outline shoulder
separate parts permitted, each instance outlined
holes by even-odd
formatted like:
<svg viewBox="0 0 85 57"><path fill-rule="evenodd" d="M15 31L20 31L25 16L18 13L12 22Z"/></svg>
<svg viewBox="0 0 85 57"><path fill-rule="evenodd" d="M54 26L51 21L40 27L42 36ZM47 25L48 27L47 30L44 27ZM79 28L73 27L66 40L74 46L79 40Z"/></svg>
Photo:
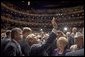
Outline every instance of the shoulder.
<svg viewBox="0 0 85 57"><path fill-rule="evenodd" d="M81 50L78 50L74 52L69 52L64 55L68 56L83 56L84 54L84 49L79 49Z"/></svg>
<svg viewBox="0 0 85 57"><path fill-rule="evenodd" d="M17 47L16 43L12 41L9 41L6 46L6 48L10 48L10 47L14 49L18 48Z"/></svg>
<svg viewBox="0 0 85 57"><path fill-rule="evenodd" d="M11 42L10 42L6 45L8 46L15 47L15 43Z"/></svg>
<svg viewBox="0 0 85 57"><path fill-rule="evenodd" d="M80 53L80 55L84 55L84 49L79 49L81 50L77 50L75 53L79 55Z"/></svg>

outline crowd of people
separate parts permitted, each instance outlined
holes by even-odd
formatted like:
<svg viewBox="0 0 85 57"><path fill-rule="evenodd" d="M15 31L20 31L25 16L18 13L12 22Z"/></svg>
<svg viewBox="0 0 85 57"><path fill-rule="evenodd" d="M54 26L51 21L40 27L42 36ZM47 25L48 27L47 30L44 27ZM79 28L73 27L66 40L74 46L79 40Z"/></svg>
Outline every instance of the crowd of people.
<svg viewBox="0 0 85 57"><path fill-rule="evenodd" d="M52 15L48 14L47 15L43 13L43 15L42 14L38 14L38 11L36 10L37 13L36 14L30 14L31 13L23 12L28 14L19 13L19 11L16 12L12 10L10 10L12 8L8 9L2 5L1 4L2 8L1 8L2 10L1 10L2 12L1 13L2 13L2 16L4 16L10 18L10 19L19 20L19 21L28 21L28 22L34 22L37 23L37 22L42 23L45 22L46 23L49 22L49 20L51 20L53 15L54 16L57 17L58 19L62 19L62 18L65 19L63 21L61 20L63 22L65 20L65 21L67 21L67 18L69 20L70 19L71 20L71 19L80 19L80 18L84 18L84 13L83 12L84 12L83 7L79 7L76 9L76 7L73 8L73 9L70 8L68 9L67 8L63 10L59 9L59 10L56 9L56 10L53 10L54 12L57 12L57 13L53 14ZM70 11L69 14L67 14L68 13L68 10ZM62 12L62 13L60 13L58 14L58 12ZM43 10L39 10L43 12ZM51 8L50 11L52 11ZM61 10L61 11L59 11L59 10ZM70 10L72 10L71 12ZM78 10L77 12L76 10ZM66 13L65 11L67 11ZM4 12L6 13L4 14ZM48 21L47 19L49 19ZM49 10L46 10L49 11ZM75 10L73 11L73 10ZM82 9L81 9L82 8ZM16 10L16 9L15 9ZM57 11L56 11L57 10ZM63 11L63 12L62 11ZM31 20L30 20L31 19ZM36 20L37 19L37 20ZM43 20L44 19L44 20ZM36 20L36 21L35 21ZM75 21L75 20L74 21Z"/></svg>
<svg viewBox="0 0 85 57"><path fill-rule="evenodd" d="M62 30L61 32L58 28L58 24L55 20L55 18L53 18L51 22L53 27L52 31L50 33L46 33L42 31L40 32L42 33L33 33L33 30L31 28L27 27L20 28L18 27L13 28L9 30L5 30L7 31L1 33L1 56L84 56L84 29L83 27L82 32L79 32L76 27L73 27L72 32L66 32L66 35Z"/></svg>

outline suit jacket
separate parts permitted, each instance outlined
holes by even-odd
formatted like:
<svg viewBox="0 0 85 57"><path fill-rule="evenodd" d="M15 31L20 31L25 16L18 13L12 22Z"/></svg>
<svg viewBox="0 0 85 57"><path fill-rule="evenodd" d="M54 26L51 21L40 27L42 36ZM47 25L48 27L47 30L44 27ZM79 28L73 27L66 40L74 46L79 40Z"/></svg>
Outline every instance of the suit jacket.
<svg viewBox="0 0 85 57"><path fill-rule="evenodd" d="M67 56L84 56L84 48L79 50L78 50L74 52L69 52L64 55Z"/></svg>
<svg viewBox="0 0 85 57"><path fill-rule="evenodd" d="M4 56L4 51L5 47L7 44L8 43L12 40L9 39L1 39L1 56Z"/></svg>
<svg viewBox="0 0 85 57"><path fill-rule="evenodd" d="M20 43L16 43L18 42L16 41L12 39L12 40L7 43L4 49L4 55L1 56L22 56L21 48L19 44Z"/></svg>
<svg viewBox="0 0 85 57"><path fill-rule="evenodd" d="M57 48L56 43L57 40L56 39L48 50L47 49L48 56L52 56L52 52L55 51L53 50Z"/></svg>
<svg viewBox="0 0 85 57"><path fill-rule="evenodd" d="M26 41L27 40L23 39L22 40L20 43L21 48L22 52L24 55L25 56L29 56L30 46Z"/></svg>
<svg viewBox="0 0 85 57"><path fill-rule="evenodd" d="M74 44L74 38L70 36L68 38L68 48L72 47L70 46Z"/></svg>
<svg viewBox="0 0 85 57"><path fill-rule="evenodd" d="M56 38L56 35L52 32L49 36L49 38L48 38L46 43L38 47L32 47L30 52L30 56L47 56L43 53L47 52L45 51L49 49Z"/></svg>

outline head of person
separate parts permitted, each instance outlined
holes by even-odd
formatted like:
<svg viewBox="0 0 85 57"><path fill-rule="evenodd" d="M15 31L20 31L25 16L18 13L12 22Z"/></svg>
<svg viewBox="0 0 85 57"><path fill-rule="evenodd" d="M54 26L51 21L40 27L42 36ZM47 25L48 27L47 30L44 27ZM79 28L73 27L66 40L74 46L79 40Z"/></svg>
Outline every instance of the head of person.
<svg viewBox="0 0 85 57"><path fill-rule="evenodd" d="M40 39L41 41L42 37L41 35L37 35L36 38L36 39Z"/></svg>
<svg viewBox="0 0 85 57"><path fill-rule="evenodd" d="M70 36L70 32L67 32L66 35L68 38Z"/></svg>
<svg viewBox="0 0 85 57"><path fill-rule="evenodd" d="M5 38L6 37L6 33L1 33L1 39Z"/></svg>
<svg viewBox="0 0 85 57"><path fill-rule="evenodd" d="M67 36L61 31L57 32L58 36L57 34L58 37L56 38L65 37Z"/></svg>
<svg viewBox="0 0 85 57"><path fill-rule="evenodd" d="M11 39L13 39L17 41L20 41L21 40L23 36L22 35L22 30L19 28L13 28L11 31Z"/></svg>
<svg viewBox="0 0 85 57"><path fill-rule="evenodd" d="M36 39L34 34L31 34L27 36L26 39L26 40L31 47L33 44L37 44L38 43L37 39Z"/></svg>
<svg viewBox="0 0 85 57"><path fill-rule="evenodd" d="M43 37L43 39L47 40L49 36L49 34L45 34Z"/></svg>
<svg viewBox="0 0 85 57"><path fill-rule="evenodd" d="M61 37L57 39L57 47L60 49L65 49L68 43L68 41L65 37Z"/></svg>
<svg viewBox="0 0 85 57"><path fill-rule="evenodd" d="M31 28L27 27L24 27L23 30L23 37L25 38L32 32Z"/></svg>
<svg viewBox="0 0 85 57"><path fill-rule="evenodd" d="M84 42L84 37L82 36L85 36L81 33L79 32L78 31L74 37L75 45L76 43L78 48L79 46L79 48L83 46Z"/></svg>
<svg viewBox="0 0 85 57"><path fill-rule="evenodd" d="M73 27L72 32L75 33L77 32L77 28L75 27Z"/></svg>
<svg viewBox="0 0 85 57"><path fill-rule="evenodd" d="M7 30L6 33L7 38L11 38L11 30Z"/></svg>
<svg viewBox="0 0 85 57"><path fill-rule="evenodd" d="M73 45L70 47L70 51L75 52L77 49L77 45Z"/></svg>

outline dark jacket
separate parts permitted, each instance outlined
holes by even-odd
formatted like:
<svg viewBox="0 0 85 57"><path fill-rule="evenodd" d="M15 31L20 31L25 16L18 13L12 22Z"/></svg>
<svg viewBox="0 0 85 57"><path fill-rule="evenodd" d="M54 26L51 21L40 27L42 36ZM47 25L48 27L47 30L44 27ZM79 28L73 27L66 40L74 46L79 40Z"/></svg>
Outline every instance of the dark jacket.
<svg viewBox="0 0 85 57"><path fill-rule="evenodd" d="M29 56L30 47L28 43L27 43L25 39L21 39L23 40L20 42L21 49L24 56Z"/></svg>
<svg viewBox="0 0 85 57"><path fill-rule="evenodd" d="M4 51L4 55L1 56L22 56L21 48L18 42L17 44L17 41L13 40L12 40L8 42L5 47L3 51Z"/></svg>
<svg viewBox="0 0 85 57"><path fill-rule="evenodd" d="M56 41L58 40L55 40L51 46L46 52L48 53L48 56L52 56L52 52L55 51L53 50L57 48L56 44L57 42Z"/></svg>
<svg viewBox="0 0 85 57"><path fill-rule="evenodd" d="M38 47L32 47L30 52L30 56L47 56L43 54L47 51L46 50L50 48L52 43L53 43L56 38L56 35L52 32L49 36L49 38L48 38L46 43Z"/></svg>
<svg viewBox="0 0 85 57"><path fill-rule="evenodd" d="M74 44L74 38L70 36L68 38L68 48L72 47L70 46Z"/></svg>
<svg viewBox="0 0 85 57"><path fill-rule="evenodd" d="M8 43L12 40L8 39L1 39L1 56L4 56L4 52L5 54L4 50L7 44Z"/></svg>

